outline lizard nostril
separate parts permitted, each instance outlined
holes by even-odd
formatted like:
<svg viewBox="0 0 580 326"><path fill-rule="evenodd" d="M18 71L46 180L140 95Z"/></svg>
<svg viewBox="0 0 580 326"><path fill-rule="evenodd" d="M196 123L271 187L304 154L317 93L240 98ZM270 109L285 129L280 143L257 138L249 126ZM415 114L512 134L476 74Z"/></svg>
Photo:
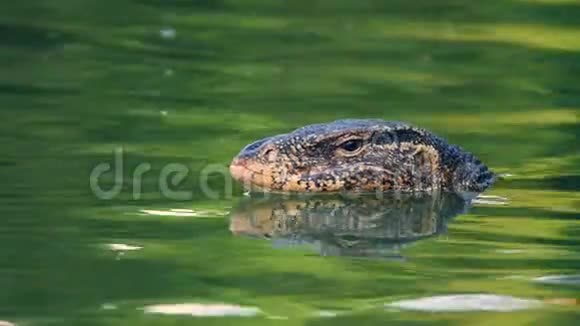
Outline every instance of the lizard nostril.
<svg viewBox="0 0 580 326"><path fill-rule="evenodd" d="M273 160L274 162L277 156L277 153L274 148L268 148L263 152L262 157L263 157L268 161L272 162Z"/></svg>
<svg viewBox="0 0 580 326"><path fill-rule="evenodd" d="M264 145L268 142L270 138L263 138L265 139L258 140L248 145L242 149L238 156L241 157L254 157L258 156L262 152L263 152Z"/></svg>

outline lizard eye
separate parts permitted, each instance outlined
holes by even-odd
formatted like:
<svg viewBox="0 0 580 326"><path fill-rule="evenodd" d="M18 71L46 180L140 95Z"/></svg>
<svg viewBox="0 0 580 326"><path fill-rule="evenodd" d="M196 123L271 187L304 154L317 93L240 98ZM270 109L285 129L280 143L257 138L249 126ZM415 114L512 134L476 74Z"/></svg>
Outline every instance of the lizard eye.
<svg viewBox="0 0 580 326"><path fill-rule="evenodd" d="M362 139L352 139L344 142L339 145L339 148L349 153L351 153L355 152L361 148L363 144L363 143Z"/></svg>

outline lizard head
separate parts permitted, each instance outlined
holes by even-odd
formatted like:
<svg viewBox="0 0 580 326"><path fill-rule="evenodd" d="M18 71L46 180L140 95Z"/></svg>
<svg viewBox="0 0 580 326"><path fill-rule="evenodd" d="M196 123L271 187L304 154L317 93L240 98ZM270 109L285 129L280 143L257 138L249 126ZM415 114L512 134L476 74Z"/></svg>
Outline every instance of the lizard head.
<svg viewBox="0 0 580 326"><path fill-rule="evenodd" d="M345 190L366 191L401 189L419 186L409 183L420 174L426 179L423 186L431 187L438 177L439 173L433 170L438 167L439 153L434 143L437 139L421 130L403 123L378 120L341 120L330 123L306 126L289 133L262 139L248 145L235 157L230 166L232 177L252 189L277 192L336 192Z"/></svg>

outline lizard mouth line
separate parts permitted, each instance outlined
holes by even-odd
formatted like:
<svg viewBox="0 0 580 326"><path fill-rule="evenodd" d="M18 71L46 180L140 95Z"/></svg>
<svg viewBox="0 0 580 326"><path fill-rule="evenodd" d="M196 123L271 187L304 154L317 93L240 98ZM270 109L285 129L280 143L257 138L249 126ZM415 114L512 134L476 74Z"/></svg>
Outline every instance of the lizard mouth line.
<svg viewBox="0 0 580 326"><path fill-rule="evenodd" d="M232 162L229 168L231 176L236 180L243 183L254 185L264 186L267 183L265 179L268 175L268 174L258 170L251 167L251 164L247 164L247 162L236 159Z"/></svg>

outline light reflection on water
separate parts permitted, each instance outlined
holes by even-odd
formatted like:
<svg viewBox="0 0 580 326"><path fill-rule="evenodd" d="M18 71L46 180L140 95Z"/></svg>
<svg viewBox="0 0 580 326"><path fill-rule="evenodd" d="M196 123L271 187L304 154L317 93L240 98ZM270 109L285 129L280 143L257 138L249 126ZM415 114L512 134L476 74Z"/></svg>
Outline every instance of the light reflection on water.
<svg viewBox="0 0 580 326"><path fill-rule="evenodd" d="M5 186L0 189L0 321L21 325L67 325L104 324L173 325L185 317L144 313L142 307L174 303L221 304L259 309L265 313L251 318L230 317L240 324L262 325L279 322L276 316L297 324L410 324L577 325L578 280L580 244L579 198L578 109L580 102L580 4L576 1L361 1L118 1L61 0L57 1L5 1L0 12L0 149L0 176ZM157 188L157 177L165 165L178 162L196 173L212 163L225 167L234 155L252 140L339 118L375 118L404 121L423 127L470 151L504 177L467 211L450 209L447 216L427 214L441 202L425 199L419 207L402 203L388 216L382 203L366 203L366 210L343 202L334 207L294 207L289 203L249 203L263 210L249 217L232 210L242 198L242 189L236 187L234 199L209 200L196 189L198 172L175 188L192 192L191 201L167 201ZM542 308L499 313L495 311L434 314L408 310L384 311L385 303L463 294L542 301ZM111 161L111 152L122 145L127 171L147 161L153 172L143 175L143 197L134 201L128 188L112 201L99 200L90 193L88 175L97 164ZM231 234L268 235L289 250L276 250L270 242ZM210 177L211 189L224 189L224 179ZM189 318L187 323L207 323L206 319ZM405 259L351 259L358 256ZM218 317L215 324L232 322ZM114 185L106 178L103 188ZM126 174L128 186L134 176Z"/></svg>
<svg viewBox="0 0 580 326"><path fill-rule="evenodd" d="M388 194L380 198L370 195L362 195L354 197L334 196L323 196L303 198L271 195L266 198L254 197L243 200L231 214L229 230L236 235L270 239L278 246L287 246L309 244L317 248L320 254L327 256L380 257L399 258L400 247L413 242L445 232L451 219L460 214L465 213L471 202L456 194L448 193L435 192L431 193L401 194Z"/></svg>

